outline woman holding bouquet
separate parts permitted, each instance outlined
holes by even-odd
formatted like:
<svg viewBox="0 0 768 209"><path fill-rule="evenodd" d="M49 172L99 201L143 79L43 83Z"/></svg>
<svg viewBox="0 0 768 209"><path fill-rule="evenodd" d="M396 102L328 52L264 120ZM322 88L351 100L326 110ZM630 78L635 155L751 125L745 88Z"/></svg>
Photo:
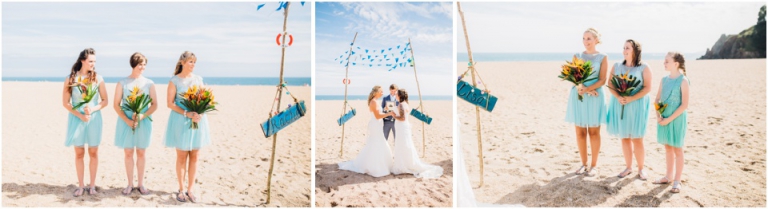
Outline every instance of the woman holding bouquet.
<svg viewBox="0 0 768 209"><path fill-rule="evenodd" d="M662 79L660 88L657 94L655 104L657 110L656 115L658 123L657 140L659 144L664 144L666 152L666 175L660 179L656 180L654 184L668 184L674 175L674 181L671 193L679 193L681 188L681 178L684 162L682 146L683 147L687 126L687 115L686 110L688 106L689 92L688 80L686 76L685 61L683 56L678 52L671 52L667 54L664 62L665 70L671 73Z"/></svg>
<svg viewBox="0 0 768 209"><path fill-rule="evenodd" d="M205 115L190 111L189 108L182 104L183 96L190 88L195 89L203 86L203 81L202 77L192 74L194 70L196 59L195 55L189 51L185 51L180 57L176 65L174 75L169 82L167 92L167 104L171 111L166 132L165 141L166 147L172 147L176 149L176 172L178 180L179 192L176 197L178 201L183 202L187 201L196 202L196 197L193 193L193 188L197 167L198 155L199 149L210 144L210 137L208 121ZM188 174L187 192L183 192L185 172ZM198 127L195 129L191 127L192 123L197 123Z"/></svg>
<svg viewBox="0 0 768 209"><path fill-rule="evenodd" d="M129 195L133 190L133 173L134 161L133 156L135 152L137 156L135 164L138 172L138 191L143 195L149 194L143 183L145 163L145 151L150 143L152 128L152 123L150 115L154 113L157 108L156 101L156 93L153 81L143 76L147 61L146 57L137 51L130 58L129 62L132 68L131 74L117 83L114 97L115 101L113 106L118 116L115 135L115 145L120 148L124 149L126 174L128 182L128 186L122 191L122 195ZM130 109L131 103L136 103L138 99L140 101L146 100L148 107L143 107L136 112Z"/></svg>
<svg viewBox="0 0 768 209"><path fill-rule="evenodd" d="M575 173L576 175L595 176L597 173L597 162L601 144L600 127L601 123L605 123L606 111L605 96L602 87L605 84L607 71L607 54L596 51L596 45L600 43L600 35L597 30L593 28L589 28L583 34L583 43L585 51L575 55L578 58L592 63L593 71L591 75L585 79L593 79L571 89L569 96L565 121L575 125L577 143L582 165ZM590 139L592 155L591 164L588 166L587 162L588 158L587 147L587 135ZM583 97L581 100L578 99L579 95Z"/></svg>
<svg viewBox="0 0 768 209"><path fill-rule="evenodd" d="M69 112L65 146L75 146L75 161L79 187L73 192L75 197L83 195L85 189L83 181L84 175L84 165L85 145L88 144L89 165L90 181L88 193L92 195L97 194L95 183L98 164L98 147L101 141L102 129L102 118L100 110L108 105L108 100L104 82L102 77L98 75L95 70L95 50L91 48L87 48L80 52L78 59L72 67L69 75L64 82L63 93L63 107Z"/></svg>
<svg viewBox="0 0 768 209"><path fill-rule="evenodd" d="M638 178L642 180L647 180L647 175L643 172L644 164L644 150L643 139L646 129L646 125L649 117L650 105L650 99L648 94L651 90L651 84L652 76L650 68L645 64L641 62L641 44L635 41L630 39L625 42L623 50L624 61L620 63L616 63L611 70L612 81L608 83L612 96L609 102L607 115L607 130L609 134L616 136L622 139L622 148L626 166L625 170L618 174L619 179L625 177L632 173L632 162L633 154L637 161L638 167ZM631 85L615 85L623 81ZM635 84L634 89L631 84Z"/></svg>

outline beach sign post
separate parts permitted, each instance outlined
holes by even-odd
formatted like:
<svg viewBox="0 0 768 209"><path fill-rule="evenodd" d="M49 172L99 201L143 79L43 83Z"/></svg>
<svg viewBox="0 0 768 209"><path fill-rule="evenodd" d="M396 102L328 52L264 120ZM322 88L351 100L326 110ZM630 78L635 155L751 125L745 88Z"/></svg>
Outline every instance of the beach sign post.
<svg viewBox="0 0 768 209"><path fill-rule="evenodd" d="M348 85L351 83L348 76L349 68L349 61L350 57L353 53L352 52L356 38L358 33L356 32L350 45L350 49L346 59L347 62L345 68L345 78L343 81L345 88L344 101L342 111L342 115L337 121L342 128L342 133L340 147L340 151L339 158L343 157L343 149L345 134L345 123L357 114L354 108L350 108L351 110L347 113L347 107L349 107L347 98L348 90Z"/></svg>
<svg viewBox="0 0 768 209"><path fill-rule="evenodd" d="M411 66L413 67L414 73L415 78L417 86L417 91L419 95L419 107L415 108L411 110L410 114L421 121L422 121L422 157L424 157L426 152L425 124L431 124L432 118L427 115L423 105L422 97L420 91L420 87L416 67L416 63L413 49L413 45L409 37L408 43L406 47L410 47L411 57ZM417 109L420 109L425 112L423 113Z"/></svg>
<svg viewBox="0 0 768 209"><path fill-rule="evenodd" d="M261 124L262 131L264 132L265 137L272 137L272 150L270 160L270 164L268 172L266 196L267 194L266 204L270 204L271 200L271 180L273 172L276 152L276 144L279 131L301 118L306 114L306 108L303 100L298 100L287 88L284 78L285 54L286 48L292 45L294 37L287 32L287 19L289 12L290 2L279 2L279 6L276 11L283 10L284 15L282 32L276 38L277 45L281 47L281 56L279 82L277 86L276 93L267 121ZM294 99L294 104L289 104L287 109L281 112L275 112L276 108L279 111L283 94L289 95ZM265 4L257 5L257 11L265 5ZM301 2L302 7L305 2ZM277 106L274 105L276 101Z"/></svg>
<svg viewBox="0 0 768 209"><path fill-rule="evenodd" d="M467 70L458 77L457 82L457 96L475 105L477 132L477 134L480 174L480 187L483 187L483 173L484 169L483 156L481 127L480 110L481 107L489 112L493 110L498 99L494 96L490 95L490 91L488 88L487 83L483 82L478 72L476 71L472 53L468 36L463 12L461 9L460 2L457 2L457 8L461 19L466 45L469 61ZM468 71L471 76L472 83L470 84L462 80L467 74ZM483 90L477 88L477 84L481 83L485 89ZM479 78L480 82L476 82L475 77Z"/></svg>

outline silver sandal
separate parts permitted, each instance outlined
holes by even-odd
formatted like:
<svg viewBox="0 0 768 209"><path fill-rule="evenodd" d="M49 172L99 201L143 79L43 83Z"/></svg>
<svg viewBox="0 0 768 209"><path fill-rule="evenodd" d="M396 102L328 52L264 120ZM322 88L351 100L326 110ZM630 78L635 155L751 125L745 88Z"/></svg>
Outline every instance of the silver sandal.
<svg viewBox="0 0 768 209"><path fill-rule="evenodd" d="M672 189L669 191L672 193L680 193L682 187L682 183L679 181L674 181Z"/></svg>
<svg viewBox="0 0 768 209"><path fill-rule="evenodd" d="M577 175L581 175L585 173L586 173L587 170L586 165L582 165L575 173Z"/></svg>
<svg viewBox="0 0 768 209"><path fill-rule="evenodd" d="M590 167L590 168L584 175L588 177L592 177L597 175L599 170L598 169L597 167Z"/></svg>

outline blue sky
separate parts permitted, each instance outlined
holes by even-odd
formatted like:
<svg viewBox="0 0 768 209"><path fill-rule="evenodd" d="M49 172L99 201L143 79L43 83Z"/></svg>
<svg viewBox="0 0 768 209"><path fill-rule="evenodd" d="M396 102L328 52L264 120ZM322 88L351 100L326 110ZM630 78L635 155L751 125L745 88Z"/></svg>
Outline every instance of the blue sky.
<svg viewBox="0 0 768 209"><path fill-rule="evenodd" d="M605 52L621 52L625 40L631 38L643 43L643 52L665 52L673 50L687 53L698 52L702 54L717 41L722 34L736 34L756 23L759 9L765 2L698 2L657 3L645 2L641 3L569 2L544 2L478 3L468 2L460 4L464 13L473 52L578 52L584 50L581 39L584 31L590 27L594 27L602 33L603 44L598 45L598 50ZM459 20L456 25L458 29L457 35L458 51L466 53L464 34Z"/></svg>
<svg viewBox="0 0 768 209"><path fill-rule="evenodd" d="M149 60L145 76L171 77L176 62L183 51L188 50L194 52L198 58L195 74L209 77L278 77L279 73L281 48L275 43L275 36L282 31L283 17L282 12L274 12L279 3L269 2L260 11L256 11L257 2L219 3L59 3L35 3L3 2L2 7L2 76L7 77L65 77L77 58L79 52L88 47L96 49L97 71L104 76L125 76L130 73L129 56L135 52L142 52ZM302 6L297 2L291 5L287 24L288 30L294 37L294 44L286 50L286 62L285 75L292 77L309 77L311 73L311 8L309 4Z"/></svg>
<svg viewBox="0 0 768 209"><path fill-rule="evenodd" d="M370 49L394 47L405 44L410 37L416 62L422 95L452 95L454 88L452 76L453 68L453 20L452 3L379 2L365 3L354 3L350 2L336 3L317 2L316 7L316 78L315 83L316 95L344 95L344 87L342 83L346 67L333 60L349 50L355 32L359 32L354 46ZM352 82L349 88L349 95L367 95L375 84L387 87L393 83L409 91L412 96L416 95L416 83L412 67L398 68L391 71L383 67L349 66L349 76Z"/></svg>

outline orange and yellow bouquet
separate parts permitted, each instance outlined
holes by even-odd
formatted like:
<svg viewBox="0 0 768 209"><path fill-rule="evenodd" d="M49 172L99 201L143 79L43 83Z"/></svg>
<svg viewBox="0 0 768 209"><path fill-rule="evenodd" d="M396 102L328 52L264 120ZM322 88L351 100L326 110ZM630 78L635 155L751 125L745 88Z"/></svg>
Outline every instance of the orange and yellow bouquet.
<svg viewBox="0 0 768 209"><path fill-rule="evenodd" d="M585 61L574 56L572 61L567 61L566 59L566 64L562 65L562 69L561 73L558 77L564 80L572 82L575 85L583 88L583 83L596 79L597 78L589 78L593 72L593 67L590 61ZM579 102L583 100L583 95L578 95Z"/></svg>
<svg viewBox="0 0 768 209"><path fill-rule="evenodd" d="M134 87L131 91L127 98L126 98L124 103L122 103L121 108L124 111L130 111L134 112L134 116L130 116L133 120L137 120L138 116L144 109L148 108L152 101L152 98L147 94L142 92L138 87ZM138 128L138 121L137 126L132 128L135 132L135 128ZM148 117L149 120L152 121L151 117Z"/></svg>
<svg viewBox="0 0 768 209"><path fill-rule="evenodd" d="M72 109L75 110L90 102L95 96L98 92L97 85L89 79L83 79L80 77L78 77L77 81L69 86L72 87L77 87L77 88L81 94L83 101L75 105L74 105Z"/></svg>
<svg viewBox="0 0 768 209"><path fill-rule="evenodd" d="M187 109L187 111L194 112L201 114L212 111L216 111L216 106L218 103L214 101L214 96L210 88L204 88L194 85L185 92L180 94L182 98L181 102ZM197 122L193 122L190 128L195 129L199 128Z"/></svg>

